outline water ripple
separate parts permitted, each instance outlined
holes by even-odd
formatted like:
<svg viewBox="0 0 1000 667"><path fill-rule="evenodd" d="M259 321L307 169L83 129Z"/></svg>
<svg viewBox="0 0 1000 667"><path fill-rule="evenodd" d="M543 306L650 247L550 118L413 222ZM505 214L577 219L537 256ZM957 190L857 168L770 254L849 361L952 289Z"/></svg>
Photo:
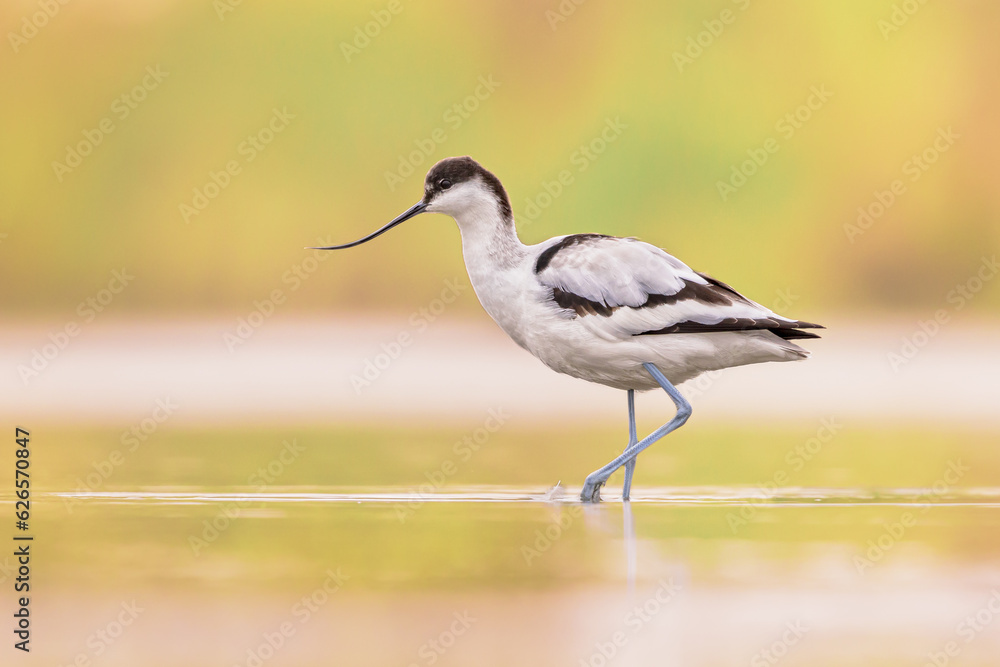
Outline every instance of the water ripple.
<svg viewBox="0 0 1000 667"><path fill-rule="evenodd" d="M249 503L262 504L295 503L330 504L425 503L578 503L579 489L557 485L550 488L515 488L492 486L447 487L431 491L414 488L355 488L295 487L273 488L258 492L251 488L228 487L224 489L176 488L142 488L130 491L60 491L35 493L36 498L102 504L175 505L205 505L221 503ZM654 487L633 489L631 502L638 504L689 506L727 506L751 504L773 506L955 506L1000 507L1000 488L988 487L950 490L942 495L929 488L815 488L789 487L772 490L746 486L700 486L696 487ZM621 499L614 489L605 489L605 501L620 504Z"/></svg>

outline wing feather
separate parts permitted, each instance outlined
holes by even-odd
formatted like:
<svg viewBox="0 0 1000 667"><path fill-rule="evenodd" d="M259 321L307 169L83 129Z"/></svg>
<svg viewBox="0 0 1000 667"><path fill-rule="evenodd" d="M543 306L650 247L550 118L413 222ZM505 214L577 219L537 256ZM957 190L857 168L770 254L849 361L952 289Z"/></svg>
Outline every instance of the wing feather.
<svg viewBox="0 0 1000 667"><path fill-rule="evenodd" d="M552 290L552 303L565 317L580 318L590 328L604 337L623 338L640 335L657 335L677 333L702 333L767 329L784 338L818 337L801 329L821 326L783 317L743 296L727 284L694 270L659 248L632 238L623 238L592 234L581 234L559 238L543 249L535 263L536 278L541 285Z"/></svg>

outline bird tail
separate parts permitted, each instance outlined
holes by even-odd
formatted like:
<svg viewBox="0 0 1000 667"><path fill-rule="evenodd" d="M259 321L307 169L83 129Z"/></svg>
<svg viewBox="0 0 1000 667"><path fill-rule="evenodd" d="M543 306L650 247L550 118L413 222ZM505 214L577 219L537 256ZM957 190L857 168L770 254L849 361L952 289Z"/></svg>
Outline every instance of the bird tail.
<svg viewBox="0 0 1000 667"><path fill-rule="evenodd" d="M801 347L785 338L775 330L770 331L782 340L776 341L779 348L792 356L792 360L799 359L805 359L811 356L811 351ZM811 334L806 336L797 336L800 338L817 338L819 337Z"/></svg>

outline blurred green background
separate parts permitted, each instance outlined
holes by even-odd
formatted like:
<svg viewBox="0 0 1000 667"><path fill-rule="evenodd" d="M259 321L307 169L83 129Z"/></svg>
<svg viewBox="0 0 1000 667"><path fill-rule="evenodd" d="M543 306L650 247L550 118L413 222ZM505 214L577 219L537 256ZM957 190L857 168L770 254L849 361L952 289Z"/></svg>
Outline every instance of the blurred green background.
<svg viewBox="0 0 1000 667"><path fill-rule="evenodd" d="M484 620L437 665L581 664L621 623L622 613L667 576L684 583L686 595L635 642L621 664L747 665L797 618L813 629L786 664L918 664L954 637L955 622L981 608L1000 587L995 535L999 463L994 394L999 295L988 263L1000 242L999 3L857 0L817 3L734 0L622 3L562 0L493 2L154 0L8 0L0 6L0 220L1 398L33 436L37 651L19 664L186 665L251 664L247 656L334 567L350 574L348 584L269 665L426 664L417 651L464 609ZM422 216L361 249L328 255L303 248L353 240L390 220L421 197L423 173L438 159L467 153L496 173L508 189L523 241L530 243L577 231L639 236L784 313L829 325L809 364L734 370L773 411L701 409L715 402L740 407L725 382L697 388L693 423L641 456L635 512L616 501L622 473L586 513L571 501L586 473L622 450L625 398L609 390L586 403L511 361L507 384L486 376L490 360L520 353L491 325L470 293L369 391L350 391L350 378L414 325L406 317L439 297L444 280L465 275L457 229L443 216ZM454 456L453 443L481 426L490 406L516 416L405 524L382 494L410 497ZM774 497L748 503L831 414L845 430ZM952 289L976 279L959 317L912 365L891 368L885 356L928 332L919 326L939 309L957 314ZM280 320L235 353L222 336L276 290L283 290ZM131 278L91 331L56 349L65 324L90 324L79 305L100 296L116 271ZM88 639L135 599L150 610L100 657ZM866 573L855 565L914 504L928 511ZM277 461L286 438L307 449L269 488L252 487L253 471ZM255 496L204 554L190 547L242 492ZM963 665L995 665L1000 625L995 623L962 653ZM129 432L153 419L162 398L183 406L121 458ZM514 386L552 400L553 412L517 414ZM639 410L640 431L659 425L669 404L658 394ZM920 504L957 460L970 472L927 505ZM539 500L514 502L458 496L513 488ZM523 550L563 527L546 555L532 562ZM542 501L557 479L568 489L561 502ZM728 517L749 507L757 512L737 531ZM650 489L692 496L688 501L649 499ZM0 584L13 573L9 559L0 561ZM38 359L35 377L17 374ZM904 390L926 386L926 401Z"/></svg>
<svg viewBox="0 0 1000 667"><path fill-rule="evenodd" d="M793 288L802 311L921 312L940 306L955 283L965 281L998 243L1000 117L998 5L986 1L922 5L911 17L890 2L784 3L743 2L586 3L563 15L557 2L335 2L253 3L106 0L62 6L34 32L24 24L42 5L20 0L3 3L0 14L6 45L0 64L0 283L0 305L9 316L62 314L106 284L113 269L128 268L136 280L114 306L115 314L237 314L276 287L291 287L287 273L309 256L302 246L351 240L392 218L420 197L423 173L438 158L469 153L500 176L510 194L526 243L581 230L640 236L765 302L777 290ZM294 293L285 311L327 313L343 309L397 310L439 290L441 278L464 273L457 233L450 219L426 216L368 247L329 261ZM724 202L717 185L771 137L780 148ZM865 233L851 239L845 229L898 178L907 189ZM240 168L196 216L181 213L231 160ZM958 136L925 171L904 170L906 161L932 147L941 127ZM260 151L243 143L269 126L275 108L293 115ZM600 136L608 118L625 126L592 160L578 151ZM809 100L813 88L831 93L801 124L781 121ZM101 138L70 172L53 166L88 137ZM574 180L549 201L544 186L565 169ZM994 314L1000 294L992 289L969 308ZM419 164L393 188L386 181L402 161ZM470 298L456 308L479 310ZM106 118L114 131L96 132Z"/></svg>

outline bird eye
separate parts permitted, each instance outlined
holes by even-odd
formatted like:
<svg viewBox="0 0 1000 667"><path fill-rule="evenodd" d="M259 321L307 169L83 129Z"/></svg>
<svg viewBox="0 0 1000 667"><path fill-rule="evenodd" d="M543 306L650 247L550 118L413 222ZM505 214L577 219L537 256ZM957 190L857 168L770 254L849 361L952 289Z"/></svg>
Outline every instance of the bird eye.
<svg viewBox="0 0 1000 667"><path fill-rule="evenodd" d="M442 179L444 180L439 181L439 187L444 190L445 190L449 189L452 185L451 181L447 179Z"/></svg>

